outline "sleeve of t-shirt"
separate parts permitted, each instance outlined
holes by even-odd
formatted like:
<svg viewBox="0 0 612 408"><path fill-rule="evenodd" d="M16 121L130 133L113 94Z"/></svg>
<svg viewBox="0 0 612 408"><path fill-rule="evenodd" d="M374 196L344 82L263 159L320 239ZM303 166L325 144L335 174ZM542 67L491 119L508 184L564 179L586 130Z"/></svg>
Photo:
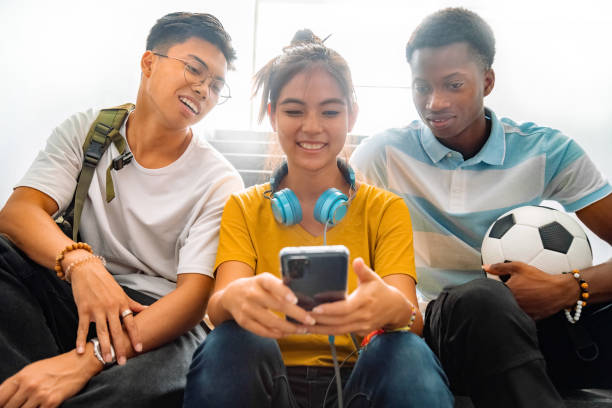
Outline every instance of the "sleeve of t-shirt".
<svg viewBox="0 0 612 408"><path fill-rule="evenodd" d="M58 204L60 214L70 203L75 190L79 173L81 169L83 157L82 146L90 126L98 112L90 109L89 111L75 114L54 129L47 141L44 149L39 153L22 179L14 187L29 187L40 191L52 198Z"/></svg>
<svg viewBox="0 0 612 408"><path fill-rule="evenodd" d="M200 211L189 230L184 242L179 251L179 262L176 274L189 273L200 273L214 278L214 263L218 248L220 224L225 203L232 193L239 191L244 187L242 180L235 170L220 168L215 173L215 181L201 199Z"/></svg>
<svg viewBox="0 0 612 408"><path fill-rule="evenodd" d="M257 256L250 235L243 208L239 196L233 194L226 204L222 215L219 243L214 269L215 271L223 262L230 261L239 261L249 265L254 271L256 268Z"/></svg>
<svg viewBox="0 0 612 408"><path fill-rule="evenodd" d="M557 132L548 140L546 166L546 175L548 182L543 195L544 199L557 201L569 212L575 212L599 200L612 192L612 187L603 177L594 164L579 145L573 140Z"/></svg>
<svg viewBox="0 0 612 408"><path fill-rule="evenodd" d="M363 140L356 148L351 156L350 161L351 166L357 171L359 175L363 176L368 183L374 185L384 188L388 188L387 177L386 154L383 140L385 135L377 135Z"/></svg>
<svg viewBox="0 0 612 408"><path fill-rule="evenodd" d="M398 197L387 206L381 217L378 228L376 244L374 255L374 270L382 277L394 274L406 274L411 276L416 282L417 278L416 274L411 221L409 211L406 205L402 199Z"/></svg>

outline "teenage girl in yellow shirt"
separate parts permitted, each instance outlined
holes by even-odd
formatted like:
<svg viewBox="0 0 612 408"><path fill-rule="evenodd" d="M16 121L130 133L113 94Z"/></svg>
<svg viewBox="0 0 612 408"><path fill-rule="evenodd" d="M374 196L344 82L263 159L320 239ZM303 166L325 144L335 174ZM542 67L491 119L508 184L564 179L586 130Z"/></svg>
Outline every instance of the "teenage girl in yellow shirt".
<svg viewBox="0 0 612 408"><path fill-rule="evenodd" d="M267 113L287 161L274 172L270 183L254 186L229 198L223 213L216 265L216 284L208 306L208 314L216 327L194 354L185 395L184 407L295 407L330 406L339 400L333 384L334 372L328 335L335 335L338 358L341 362L342 398L346 406L407 407L452 407L453 399L438 361L420 336L423 325L415 290L415 271L409 211L400 197L376 187L357 183L351 168L338 158L357 117L357 109L350 72L344 59L307 30L297 33L291 44L256 74L256 89L262 91L261 120ZM327 244L344 245L349 249L348 294L344 300L323 304L308 312L297 305L297 298L280 277L279 252L285 246L323 245L325 236ZM321 200L330 199L330 195L345 201L334 214L320 214ZM358 355L355 340L373 332L377 333ZM285 316L294 318L298 323L289 322Z"/></svg>

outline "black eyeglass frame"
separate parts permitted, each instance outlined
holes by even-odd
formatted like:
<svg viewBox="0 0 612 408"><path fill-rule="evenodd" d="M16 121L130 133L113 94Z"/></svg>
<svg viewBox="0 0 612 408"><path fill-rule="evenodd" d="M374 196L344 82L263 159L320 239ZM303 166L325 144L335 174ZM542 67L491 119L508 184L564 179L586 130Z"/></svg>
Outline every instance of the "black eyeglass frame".
<svg viewBox="0 0 612 408"><path fill-rule="evenodd" d="M208 86L210 92L216 95L217 99L217 105L221 105L231 98L231 90L229 86L226 81L215 77L210 71L207 65L204 63L197 62L206 70L207 74L203 80L199 81L190 81L188 78L189 73L188 72L189 68L197 70L190 61L180 58L171 56L164 54L153 52L154 55L165 58L176 60L182 62L184 65L184 69L183 71L185 80L189 85L204 84L210 77L211 81ZM213 81L218 81L223 83L223 87L222 87L220 92L215 92L212 87ZM223 95L223 89L227 89L227 95Z"/></svg>

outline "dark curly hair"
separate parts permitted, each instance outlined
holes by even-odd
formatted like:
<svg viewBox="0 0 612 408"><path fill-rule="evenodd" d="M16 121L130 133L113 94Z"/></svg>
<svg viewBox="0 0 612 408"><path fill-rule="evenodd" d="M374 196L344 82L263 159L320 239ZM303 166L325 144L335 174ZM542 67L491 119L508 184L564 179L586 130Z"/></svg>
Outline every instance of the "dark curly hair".
<svg viewBox="0 0 612 408"><path fill-rule="evenodd" d="M485 69L491 68L495 54L495 39L492 29L482 18L472 11L462 8L446 8L431 14L422 21L412 34L406 46L406 59L410 63L413 53L418 49L428 47L439 47L455 43L467 42Z"/></svg>
<svg viewBox="0 0 612 408"><path fill-rule="evenodd" d="M146 41L146 50L162 52L166 52L172 46L176 44L182 43L192 37L200 38L216 46L223 54L227 62L228 68L233 68L232 63L236 58L236 53L231 44L231 38L224 28L220 21L213 15L205 13L175 12L161 17L151 29Z"/></svg>

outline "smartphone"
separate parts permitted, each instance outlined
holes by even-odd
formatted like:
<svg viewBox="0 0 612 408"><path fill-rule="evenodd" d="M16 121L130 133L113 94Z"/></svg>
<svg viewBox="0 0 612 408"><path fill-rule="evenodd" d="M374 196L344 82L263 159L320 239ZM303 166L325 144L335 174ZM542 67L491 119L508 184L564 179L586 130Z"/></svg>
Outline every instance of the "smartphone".
<svg viewBox="0 0 612 408"><path fill-rule="evenodd" d="M280 259L283 282L291 289L298 299L297 305L308 311L320 304L345 299L347 291L347 282L349 251L344 245L334 245L330 246L317 246L285 247L280 252ZM288 320L295 322L292 318L287 317Z"/></svg>

